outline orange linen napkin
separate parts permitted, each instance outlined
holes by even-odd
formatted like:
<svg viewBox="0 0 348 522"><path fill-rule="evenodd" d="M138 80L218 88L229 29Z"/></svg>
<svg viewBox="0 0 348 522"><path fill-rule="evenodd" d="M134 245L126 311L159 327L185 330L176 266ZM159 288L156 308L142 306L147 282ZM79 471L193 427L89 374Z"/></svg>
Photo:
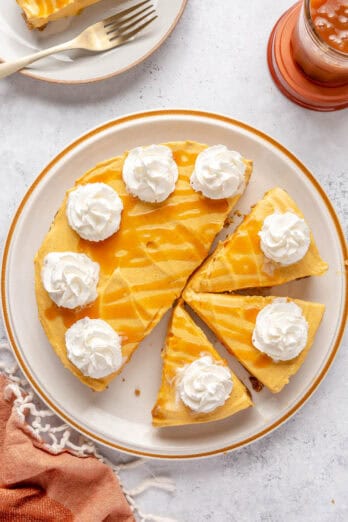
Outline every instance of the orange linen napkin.
<svg viewBox="0 0 348 522"><path fill-rule="evenodd" d="M111 469L93 457L80 458L66 451L56 455L50 454L33 438L12 407L13 399L9 401L4 400L3 393L8 380L0 374L0 522L63 522L67 521L88 522L134 522L134 517L118 482Z"/></svg>

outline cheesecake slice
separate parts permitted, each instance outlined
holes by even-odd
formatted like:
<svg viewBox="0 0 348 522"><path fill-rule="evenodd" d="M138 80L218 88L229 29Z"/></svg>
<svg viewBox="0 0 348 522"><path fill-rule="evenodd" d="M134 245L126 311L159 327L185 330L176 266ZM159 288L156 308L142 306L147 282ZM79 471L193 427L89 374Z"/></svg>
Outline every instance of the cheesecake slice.
<svg viewBox="0 0 348 522"><path fill-rule="evenodd" d="M190 283L190 288L197 292L217 292L234 291L247 288L270 287L288 282L296 279L324 274L327 270L328 266L321 258L312 233L310 233L309 247L303 258L292 264L285 266L272 261L267 258L261 248L260 232L266 218L272 215L288 213L294 214L303 221L303 214L288 193L280 188L274 188L268 192L252 209L239 226L226 240L220 243L214 252L194 275Z"/></svg>
<svg viewBox="0 0 348 522"><path fill-rule="evenodd" d="M82 9L83 9L102 0L17 0L18 4L23 11L25 19L29 28L32 29L42 29L50 22L66 17L74 16L80 13Z"/></svg>
<svg viewBox="0 0 348 522"><path fill-rule="evenodd" d="M180 303L175 307L168 331L165 347L162 353L163 363L162 383L158 395L157 401L152 411L153 425L156 427L175 426L208 422L226 418L253 405L245 387L228 367L226 362L217 352L208 340L202 330L196 325ZM178 383L183 370L196 361L203 358L211 364L225 368L232 384L232 389L229 396L224 403L212 411L205 413L192 411L182 400L178 392ZM202 390L202 383L193 382L192 384L203 396L206 390ZM210 382L207 387L214 386L216 382ZM212 379L207 372L205 380Z"/></svg>
<svg viewBox="0 0 348 522"><path fill-rule="evenodd" d="M307 344L298 356L290 360L276 362L270 357L256 348L253 344L252 339L257 317L261 310L280 298L269 296L265 297L257 296L246 296L218 294L195 293L187 289L184 294L184 299L209 327L232 355L255 377L271 391L275 393L279 393L289 381L290 377L298 372L312 346L318 328L324 313L325 306L323 304L287 298L286 301L295 303L301 309L308 326Z"/></svg>
<svg viewBox="0 0 348 522"><path fill-rule="evenodd" d="M119 231L108 239L96 243L83 239L69 226L66 211L68 192L35 258L36 295L40 320L51 344L64 365L86 385L97 391L102 391L129 360L141 341L148 335L180 295L189 277L205 259L215 237L223 227L226 219L241 195L225 199L211 200L194 191L189 183L197 156L208 146L194 142L174 142L167 144L178 167L178 179L173 193L163 203L146 203L133 196L127 191L122 174L127 153L99 164L79 179L75 187L89 183L105 183L117 192L123 203L122 219ZM65 252L82 253L101 266L97 290L98 300L83 308L70 309L59 307L51 300L43 285L41 277L45 256L51 252ZM76 322L86 317L105 320L122 338L122 366L117 372L98 379L85 376L69 361L65 344L65 332ZM246 160L245 182L247 186L252 170L252 162Z"/></svg>

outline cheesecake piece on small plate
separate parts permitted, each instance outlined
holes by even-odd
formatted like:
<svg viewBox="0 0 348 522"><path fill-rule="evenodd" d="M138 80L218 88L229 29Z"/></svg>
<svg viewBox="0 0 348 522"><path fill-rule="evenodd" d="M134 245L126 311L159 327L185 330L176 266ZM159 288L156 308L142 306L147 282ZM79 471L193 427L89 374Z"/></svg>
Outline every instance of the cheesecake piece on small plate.
<svg viewBox="0 0 348 522"><path fill-rule="evenodd" d="M32 29L42 29L50 22L66 17L74 16L78 14L85 8L102 0L17 0L17 2L23 11L25 19L29 28Z"/></svg>

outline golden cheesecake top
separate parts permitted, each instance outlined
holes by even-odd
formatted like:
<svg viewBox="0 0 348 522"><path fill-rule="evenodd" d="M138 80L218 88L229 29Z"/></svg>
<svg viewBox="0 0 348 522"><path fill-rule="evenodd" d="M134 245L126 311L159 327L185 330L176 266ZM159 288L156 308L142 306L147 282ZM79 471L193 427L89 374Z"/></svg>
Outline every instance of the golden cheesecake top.
<svg viewBox="0 0 348 522"><path fill-rule="evenodd" d="M124 363L128 362L136 347L153 328L180 295L189 277L205 258L217 233L221 230L228 215L241 196L219 200L209 200L191 188L190 179L197 155L207 147L195 142L176 142L167 144L171 149L179 171L179 177L174 191L165 202L156 204L144 203L127 192L122 176L122 169L126 154L99 164L77 181L76 185L98 182L106 183L116 191L122 200L124 209L119 231L108 239L97 243L81 239L69 226L66 213L67 194L35 258L36 295L40 319L49 340L64 365L85 384L98 391L103 390L118 372L100 379L85 377L67 358L65 343L65 332L73 323L84 317L104 319L122 338L122 352ZM58 307L52 301L42 285L41 274L44 258L49 253L67 251L84 253L100 265L100 275L98 287L98 299L93 303L81 309L70 310ZM246 182L251 175L252 163L247 161Z"/></svg>
<svg viewBox="0 0 348 522"><path fill-rule="evenodd" d="M184 308L182 303L178 303L174 310L171 322L169 326L165 347L162 353L163 365L162 380L156 403L152 411L153 425L158 427L184 425L214 421L228 417L252 405L250 397L246 389L233 372L229 369L233 385L231 393L225 403L209 413L195 413L178 398L176 384L178 372L201 357L208 356L217 364L228 368L226 361L222 358L208 340L203 332L193 321Z"/></svg>

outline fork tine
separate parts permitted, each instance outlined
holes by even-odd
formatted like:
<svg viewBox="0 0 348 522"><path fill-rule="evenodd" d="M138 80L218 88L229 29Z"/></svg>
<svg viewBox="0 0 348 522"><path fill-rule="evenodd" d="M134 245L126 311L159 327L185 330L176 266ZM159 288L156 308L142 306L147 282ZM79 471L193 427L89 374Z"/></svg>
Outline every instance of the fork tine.
<svg viewBox="0 0 348 522"><path fill-rule="evenodd" d="M123 17L139 8L146 4L150 2L152 0L144 0L129 8L119 12L114 15L109 17L104 20L103 19L104 26L105 28L114 23L122 19Z"/></svg>
<svg viewBox="0 0 348 522"><path fill-rule="evenodd" d="M144 13L149 14L151 14L155 12L155 11L152 4L149 4L148 6L132 15L125 18L118 22L109 23L105 28L107 29L107 33L105 34L108 34L113 31L117 28L121 28L125 24L130 21L133 20L140 15ZM149 11L149 9L152 9L151 13L147 11Z"/></svg>
<svg viewBox="0 0 348 522"><path fill-rule="evenodd" d="M149 20L144 23L140 26L135 28L134 30L129 32L125 34L123 33L120 35L117 34L109 39L111 43L114 39L120 39L120 43L124 43L126 42L137 34L144 29L149 25L156 19L158 18L158 14Z"/></svg>
<svg viewBox="0 0 348 522"><path fill-rule="evenodd" d="M129 23L127 25L123 25L123 23L119 25L117 25L109 29L109 30L106 34L108 35L115 32L119 33L122 37L122 34L127 32L130 29L135 28L137 24L138 24L147 18L151 15L156 13L156 12L153 8L151 11L146 13L139 17L133 16L133 20Z"/></svg>

